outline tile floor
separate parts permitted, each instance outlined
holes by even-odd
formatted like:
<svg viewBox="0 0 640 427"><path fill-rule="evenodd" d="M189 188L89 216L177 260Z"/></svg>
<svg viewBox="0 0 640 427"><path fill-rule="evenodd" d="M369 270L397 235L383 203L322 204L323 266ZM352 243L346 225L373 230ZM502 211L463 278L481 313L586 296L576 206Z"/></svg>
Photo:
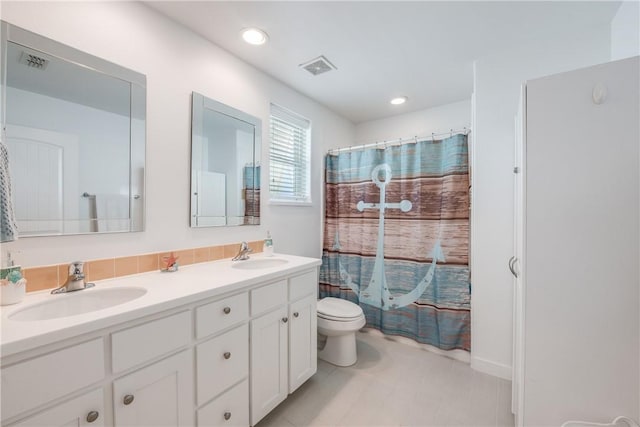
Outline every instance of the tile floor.
<svg viewBox="0 0 640 427"><path fill-rule="evenodd" d="M511 383L473 370L466 364L420 349L364 332L358 332L357 337L359 361L351 367L340 368L319 360L317 373L261 421L256 427L347 426L514 426L514 420L510 411L511 393Z"/></svg>

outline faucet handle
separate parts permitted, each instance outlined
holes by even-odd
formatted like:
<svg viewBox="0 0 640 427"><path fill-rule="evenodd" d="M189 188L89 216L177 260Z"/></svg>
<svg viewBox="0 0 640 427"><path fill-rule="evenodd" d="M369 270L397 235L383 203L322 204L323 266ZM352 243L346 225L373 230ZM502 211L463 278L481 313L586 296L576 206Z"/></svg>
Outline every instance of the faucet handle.
<svg viewBox="0 0 640 427"><path fill-rule="evenodd" d="M69 274L70 276L75 275L81 275L83 274L83 270L84 262L80 261L73 261L69 266Z"/></svg>
<svg viewBox="0 0 640 427"><path fill-rule="evenodd" d="M247 252L252 252L252 249L251 249L246 241L242 241L244 242L241 242L240 251Z"/></svg>

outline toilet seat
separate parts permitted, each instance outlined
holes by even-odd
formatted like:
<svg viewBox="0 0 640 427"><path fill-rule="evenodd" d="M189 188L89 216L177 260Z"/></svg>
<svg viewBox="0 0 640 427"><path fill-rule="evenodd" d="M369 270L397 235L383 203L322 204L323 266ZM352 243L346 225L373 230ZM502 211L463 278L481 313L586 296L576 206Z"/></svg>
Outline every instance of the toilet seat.
<svg viewBox="0 0 640 427"><path fill-rule="evenodd" d="M353 317L346 317L332 316L317 312L318 318L327 320L331 321L342 322L348 322L356 320L362 317L364 315L363 314Z"/></svg>
<svg viewBox="0 0 640 427"><path fill-rule="evenodd" d="M362 308L353 302L333 297L328 297L322 299L317 302L317 311L318 317L334 321L352 321L358 319L364 315Z"/></svg>

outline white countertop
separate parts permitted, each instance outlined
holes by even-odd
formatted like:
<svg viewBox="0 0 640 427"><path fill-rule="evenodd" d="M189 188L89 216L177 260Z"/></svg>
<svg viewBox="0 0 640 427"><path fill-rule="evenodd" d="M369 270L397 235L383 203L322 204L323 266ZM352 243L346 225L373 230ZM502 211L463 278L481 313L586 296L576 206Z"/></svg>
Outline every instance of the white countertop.
<svg viewBox="0 0 640 427"><path fill-rule="evenodd" d="M157 271L97 281L94 288L68 294L50 295L51 290L29 293L21 303L0 307L0 355L4 357L17 353L104 328L219 295L241 291L254 285L307 270L322 264L319 259L279 254L275 254L273 258L286 259L287 263L279 266L254 270L232 268L233 264L244 262L240 261L233 262L228 259L185 266L181 266L177 272L171 273ZM41 303L51 299L70 297L76 294L107 288L138 287L146 289L146 294L131 301L105 309L72 316L38 321L19 321L8 318L15 312L32 305ZM251 255L251 259L268 259L263 254Z"/></svg>

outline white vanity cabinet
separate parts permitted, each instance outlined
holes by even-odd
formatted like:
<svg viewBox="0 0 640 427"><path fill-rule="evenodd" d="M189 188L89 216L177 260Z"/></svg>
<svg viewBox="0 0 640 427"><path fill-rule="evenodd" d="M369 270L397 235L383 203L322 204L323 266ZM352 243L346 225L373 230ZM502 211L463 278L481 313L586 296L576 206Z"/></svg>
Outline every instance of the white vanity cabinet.
<svg viewBox="0 0 640 427"><path fill-rule="evenodd" d="M251 322L251 425L256 424L296 389L317 371L317 320L316 309L317 287L317 270L313 271L292 277L287 280L274 283L251 291L252 315L256 315Z"/></svg>
<svg viewBox="0 0 640 427"><path fill-rule="evenodd" d="M252 426L316 372L316 321L317 261L304 259L304 264L292 272L273 273L262 281L260 276L237 286L227 285L224 291L205 298L195 297L181 303L177 302L146 310L140 316L128 315L127 320L118 322L115 314L113 322L93 329L83 329L83 334L67 335L58 341L2 355L0 376L2 383L0 423L3 427L52 426Z"/></svg>

